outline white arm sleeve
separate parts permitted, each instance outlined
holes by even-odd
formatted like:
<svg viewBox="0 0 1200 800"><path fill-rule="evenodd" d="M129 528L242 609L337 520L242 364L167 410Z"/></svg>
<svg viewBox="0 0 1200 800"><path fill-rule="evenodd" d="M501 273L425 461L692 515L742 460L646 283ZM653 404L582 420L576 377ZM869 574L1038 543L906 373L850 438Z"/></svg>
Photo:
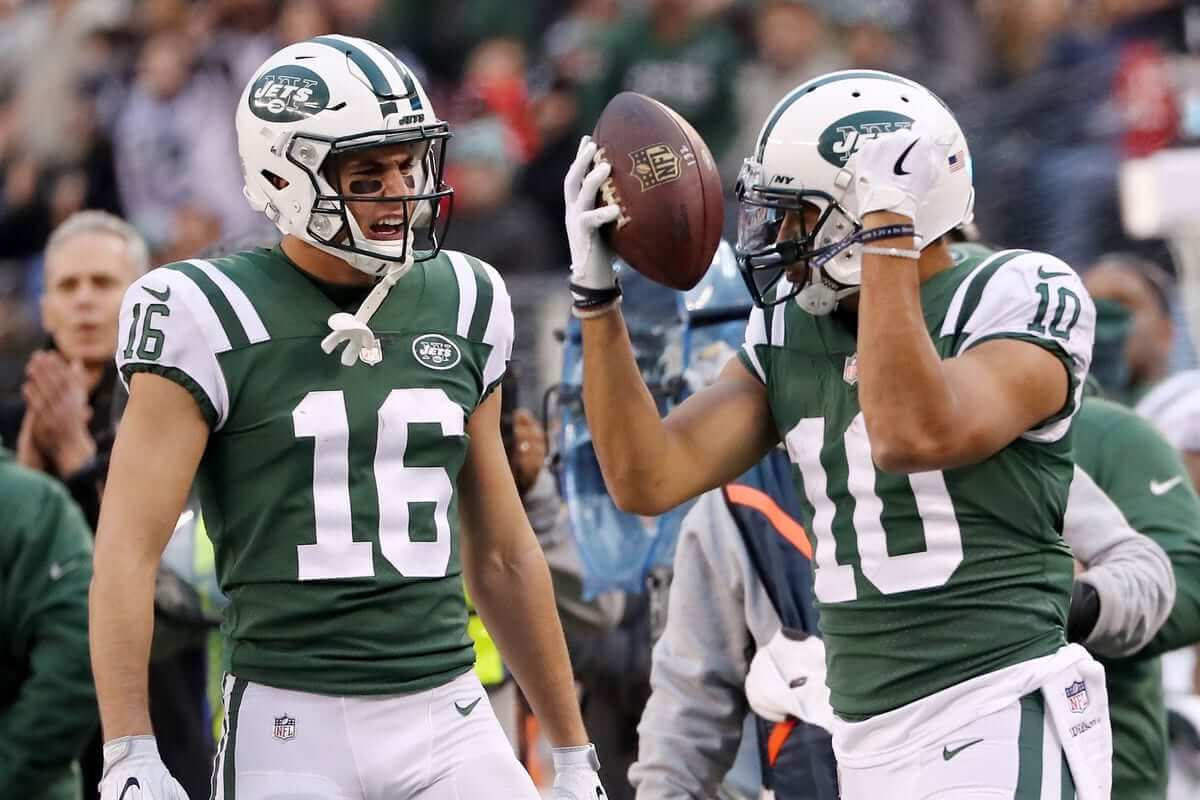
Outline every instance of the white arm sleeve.
<svg viewBox="0 0 1200 800"><path fill-rule="evenodd" d="M1094 628L1085 643L1089 650L1104 656L1119 657L1133 654L1150 642L1167 619L1174 604L1176 588L1173 570L1166 554L1156 542L1132 529L1116 505L1080 467L1076 466L1069 494L1062 535L1086 570L1076 579L1090 584L1100 597L1100 613Z"/></svg>

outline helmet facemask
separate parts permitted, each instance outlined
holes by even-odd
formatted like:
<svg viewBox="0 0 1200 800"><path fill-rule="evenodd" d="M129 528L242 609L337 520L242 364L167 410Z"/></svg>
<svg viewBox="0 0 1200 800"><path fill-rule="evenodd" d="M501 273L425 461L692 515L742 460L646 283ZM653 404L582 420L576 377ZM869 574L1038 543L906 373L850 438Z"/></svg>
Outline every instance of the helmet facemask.
<svg viewBox="0 0 1200 800"><path fill-rule="evenodd" d="M862 266L853 236L862 229L860 221L829 193L814 189L768 186L764 181L761 163L747 158L736 186L739 211L736 253L738 265L753 300L760 307L773 306L794 298L808 312L817 315L830 314L840 299L858 291ZM799 229L796 236L779 240L789 213L793 214ZM817 216L810 226L805 207L816 210ZM792 284L790 277L798 273L804 274L803 280Z"/></svg>
<svg viewBox="0 0 1200 800"><path fill-rule="evenodd" d="M313 245L346 261L359 270L378 276L435 257L445 239L453 204L453 189L443 181L446 145L450 134L445 122L415 130L397 131L376 131L335 139L328 139L297 133L286 143L286 158L309 176L315 195L304 229ZM400 195L379 195L378 179L339 180L335 172L342 156L382 146L409 143L421 153L414 153L412 192ZM351 203L393 203L402 221L399 227L403 234L399 239L384 240L373 238L364 231L350 207Z"/></svg>

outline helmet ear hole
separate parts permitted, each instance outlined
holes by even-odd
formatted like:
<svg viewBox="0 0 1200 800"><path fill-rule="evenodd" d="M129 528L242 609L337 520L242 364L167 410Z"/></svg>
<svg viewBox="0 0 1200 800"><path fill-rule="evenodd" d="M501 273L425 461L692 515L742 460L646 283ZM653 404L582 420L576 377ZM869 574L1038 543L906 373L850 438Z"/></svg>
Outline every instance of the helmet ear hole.
<svg viewBox="0 0 1200 800"><path fill-rule="evenodd" d="M284 178L266 169L262 169L260 174L275 188L279 190L285 189L290 183Z"/></svg>

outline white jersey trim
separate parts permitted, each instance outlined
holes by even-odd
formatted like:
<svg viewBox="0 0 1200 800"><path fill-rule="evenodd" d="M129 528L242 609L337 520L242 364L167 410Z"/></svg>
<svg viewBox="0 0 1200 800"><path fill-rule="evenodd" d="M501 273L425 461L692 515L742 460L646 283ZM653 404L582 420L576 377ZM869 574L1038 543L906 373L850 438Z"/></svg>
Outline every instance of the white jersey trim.
<svg viewBox="0 0 1200 800"><path fill-rule="evenodd" d="M201 270L218 288L230 304L243 328L250 343L255 344L270 340L270 336L248 296L227 276L207 260L193 259L187 262Z"/></svg>
<svg viewBox="0 0 1200 800"><path fill-rule="evenodd" d="M452 251L444 251L450 262L454 272L459 291L459 299L456 332L461 338L467 338L471 322L476 309L477 299L476 275L464 254Z"/></svg>

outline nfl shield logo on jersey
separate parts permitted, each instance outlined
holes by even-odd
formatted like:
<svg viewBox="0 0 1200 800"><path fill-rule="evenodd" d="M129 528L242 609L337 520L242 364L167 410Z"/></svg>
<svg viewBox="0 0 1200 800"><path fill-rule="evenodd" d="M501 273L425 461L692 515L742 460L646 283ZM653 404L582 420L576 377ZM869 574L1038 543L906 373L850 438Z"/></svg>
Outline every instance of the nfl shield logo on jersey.
<svg viewBox="0 0 1200 800"><path fill-rule="evenodd" d="M843 372L843 377L846 383L852 386L856 384L858 378L857 355L856 353L846 357Z"/></svg>
<svg viewBox="0 0 1200 800"><path fill-rule="evenodd" d="M288 741L294 739L296 724L295 718L289 716L285 715L274 718L274 738L281 741Z"/></svg>
<svg viewBox="0 0 1200 800"><path fill-rule="evenodd" d="M1085 681L1075 681L1064 689L1070 710L1074 713L1081 714L1089 707L1089 698Z"/></svg>

